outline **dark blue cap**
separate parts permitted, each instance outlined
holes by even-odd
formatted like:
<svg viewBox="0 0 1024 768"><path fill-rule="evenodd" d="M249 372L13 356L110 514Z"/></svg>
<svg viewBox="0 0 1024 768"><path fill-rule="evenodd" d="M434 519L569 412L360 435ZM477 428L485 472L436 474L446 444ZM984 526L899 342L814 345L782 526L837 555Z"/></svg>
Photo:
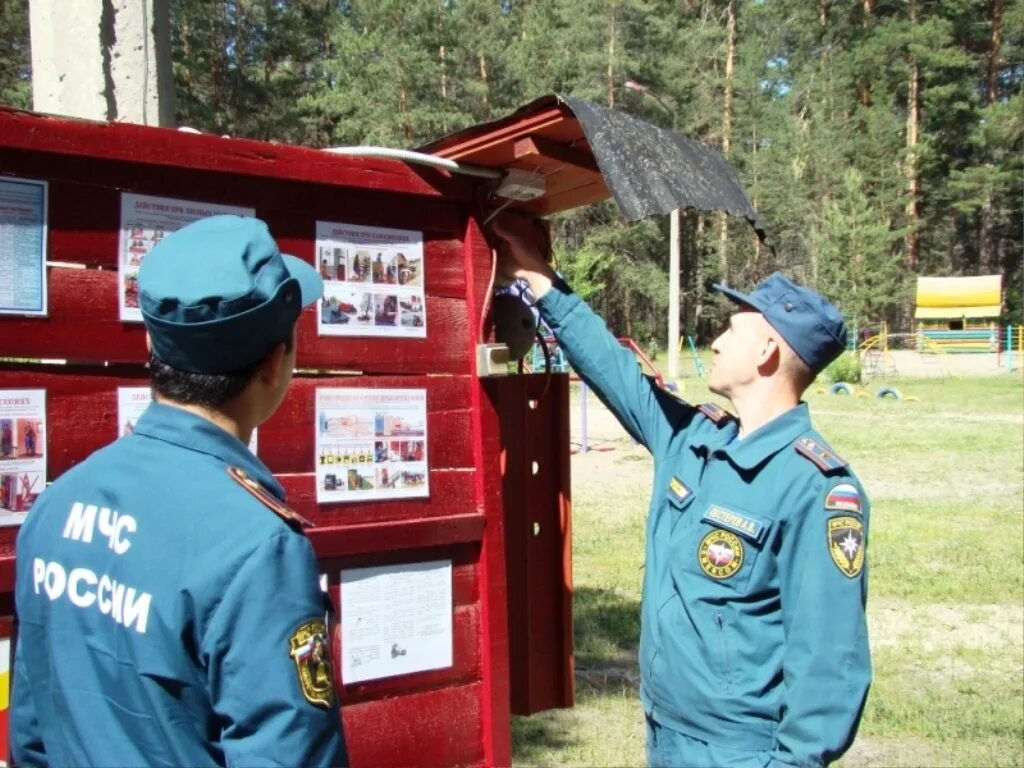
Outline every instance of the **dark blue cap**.
<svg viewBox="0 0 1024 768"><path fill-rule="evenodd" d="M314 268L298 258L281 253L263 220L225 214L198 220L163 238L144 259L138 275L140 309L155 353L164 362L179 370L213 374L229 372L261 359L289 333L302 308L316 301L323 293L322 279Z"/></svg>
<svg viewBox="0 0 1024 768"><path fill-rule="evenodd" d="M714 284L713 288L738 303L756 309L785 340L798 356L817 374L846 349L847 333L842 316L832 304L818 293L797 284L777 271L761 283L749 295L719 284Z"/></svg>

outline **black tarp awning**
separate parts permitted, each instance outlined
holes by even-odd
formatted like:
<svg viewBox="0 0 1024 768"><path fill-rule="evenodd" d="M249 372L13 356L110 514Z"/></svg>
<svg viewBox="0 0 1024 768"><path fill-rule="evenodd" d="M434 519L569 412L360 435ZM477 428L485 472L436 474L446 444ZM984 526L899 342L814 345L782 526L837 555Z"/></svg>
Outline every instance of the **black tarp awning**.
<svg viewBox="0 0 1024 768"><path fill-rule="evenodd" d="M622 215L628 222L665 214L677 208L722 212L747 219L763 242L769 244L768 236L740 182L734 168L721 153L689 138L621 112L575 98L550 95L541 98L498 120L464 129L422 147L417 150L464 162L491 167L518 168L544 176L551 192L543 198L513 206L542 216L613 196Z"/></svg>

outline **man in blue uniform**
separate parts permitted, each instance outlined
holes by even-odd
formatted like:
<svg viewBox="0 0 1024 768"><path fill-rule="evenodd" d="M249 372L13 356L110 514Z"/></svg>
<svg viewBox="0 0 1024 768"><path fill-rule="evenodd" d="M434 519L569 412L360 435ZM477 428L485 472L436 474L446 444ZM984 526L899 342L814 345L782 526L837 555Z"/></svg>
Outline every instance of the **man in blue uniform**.
<svg viewBox="0 0 1024 768"><path fill-rule="evenodd" d="M504 273L528 281L541 314L579 375L588 382L631 434L652 452L655 464L654 485L647 524L640 649L641 699L646 714L648 759L651 766L823 766L842 755L854 739L871 678L865 614L866 586L865 551L869 505L858 479L812 427L808 409L800 397L816 375L845 348L846 333L841 316L824 298L776 273L747 295L721 285L715 287L738 305L726 329L714 342L708 388L731 401L736 417L715 405L692 406L673 397L642 375L633 354L623 349L601 321L541 258L543 241L529 227L506 220L497 224Z"/></svg>
<svg viewBox="0 0 1024 768"><path fill-rule="evenodd" d="M321 296L322 282L313 267L280 252L264 223L254 218L219 216L198 221L164 238L145 259L139 275L140 305L148 333L153 401L129 436L119 439L64 474L40 496L18 536L16 596L19 626L10 717L13 759L18 765L165 766L240 765L342 765L347 761L332 673L327 616L330 604L321 591L313 549L301 530L305 521L283 505L283 491L269 470L245 447L254 429L278 408L291 380L296 354L296 322L302 308Z"/></svg>

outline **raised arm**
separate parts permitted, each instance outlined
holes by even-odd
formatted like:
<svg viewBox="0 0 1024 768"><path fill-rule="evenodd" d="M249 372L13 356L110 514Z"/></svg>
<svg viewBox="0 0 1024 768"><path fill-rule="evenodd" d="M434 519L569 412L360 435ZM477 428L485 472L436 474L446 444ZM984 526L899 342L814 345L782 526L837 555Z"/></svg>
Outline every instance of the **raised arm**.
<svg viewBox="0 0 1024 768"><path fill-rule="evenodd" d="M634 354L622 346L600 318L559 277L544 257L546 245L537 224L522 218L507 217L496 221L493 231L499 239L499 268L506 277L526 280L537 301L537 307L576 371L594 390L632 436L654 453L664 449L668 441L693 419L695 409L661 389L651 378L643 374Z"/></svg>

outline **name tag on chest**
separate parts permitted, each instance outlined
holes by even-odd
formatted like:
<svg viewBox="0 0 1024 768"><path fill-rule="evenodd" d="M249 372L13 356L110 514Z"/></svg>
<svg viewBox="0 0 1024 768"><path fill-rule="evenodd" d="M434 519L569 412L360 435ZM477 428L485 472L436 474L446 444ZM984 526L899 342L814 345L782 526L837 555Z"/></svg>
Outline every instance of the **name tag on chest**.
<svg viewBox="0 0 1024 768"><path fill-rule="evenodd" d="M735 533L755 543L761 543L769 527L765 521L747 514L738 512L716 505L711 505L703 515L702 520Z"/></svg>

